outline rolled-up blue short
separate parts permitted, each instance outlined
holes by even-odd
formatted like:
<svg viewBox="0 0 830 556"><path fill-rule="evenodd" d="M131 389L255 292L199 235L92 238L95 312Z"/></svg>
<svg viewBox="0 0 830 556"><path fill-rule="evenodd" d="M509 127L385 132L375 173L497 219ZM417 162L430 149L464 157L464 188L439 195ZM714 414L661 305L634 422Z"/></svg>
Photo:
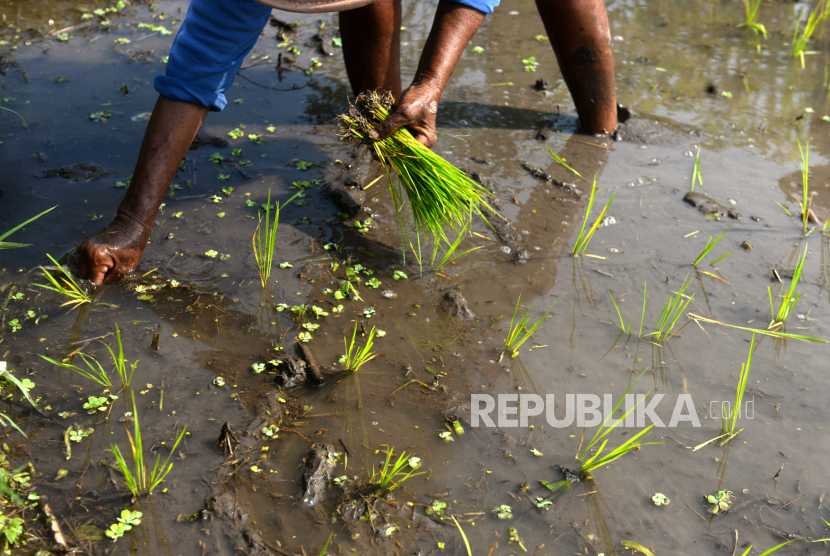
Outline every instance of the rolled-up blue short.
<svg viewBox="0 0 830 556"><path fill-rule="evenodd" d="M213 111L221 111L227 103L225 95L246 56L252 49L269 19L272 9L253 0L192 0L185 18L170 49L165 75L158 75L155 79L155 89L165 97L204 106ZM445 0L462 4L488 14L498 5L499 0Z"/></svg>

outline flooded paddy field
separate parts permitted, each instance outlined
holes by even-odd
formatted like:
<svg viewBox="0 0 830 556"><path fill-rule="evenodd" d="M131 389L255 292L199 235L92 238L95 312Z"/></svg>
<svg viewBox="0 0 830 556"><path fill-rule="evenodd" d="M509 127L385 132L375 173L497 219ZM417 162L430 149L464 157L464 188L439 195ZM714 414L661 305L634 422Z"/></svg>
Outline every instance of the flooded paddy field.
<svg viewBox="0 0 830 556"><path fill-rule="evenodd" d="M636 553L633 542L656 554L757 554L791 539L779 554L827 554L830 529L827 344L757 335L736 436L724 446L702 443L721 435L721 402L733 402L753 333L692 319L687 314L765 332L772 316L767 288L778 302L806 250L797 303L781 332L830 340L830 243L821 228L830 215L830 100L826 36L817 33L803 64L789 55L793 26L804 5L766 0L759 11L769 36L757 45L740 2L609 1L619 101L632 111L613 141L580 133L572 104L532 1L505 0L468 46L441 100L437 152L494 192L492 227L477 218L459 250L478 248L437 270L404 251L386 178L372 159L338 139L333 118L347 108L349 88L337 39L337 16L275 15L235 80L226 110L209 115L170 189L136 275L93 291L92 302L70 311L63 297L43 288L42 270L109 222L130 178L168 50L188 3L24 2L0 1L0 108L0 137L0 230L6 230L54 205L58 208L9 238L31 246L0 252L0 361L31 388L39 413L6 381L0 409L26 433L2 427L3 468L9 473L31 463L21 489L27 510L4 506L6 541L12 518L23 519L23 534L5 549L13 555L60 549L41 509L48 503L69 547L89 554L319 554L331 536L328 554L468 554L480 555ZM699 422L651 429L642 447L555 492L541 484L564 481L580 468L574 456L598 428L552 425L567 414L567 394L622 397L630 386L632 394L665 395L654 411L667 426L682 394ZM555 414L540 413L518 426L472 426L471 395L554 395ZM128 451L137 415L149 466L158 454L174 466L150 496L131 497L111 446ZM303 193L281 209L273 271L263 288L250 243L269 192L280 203ZM413 74L432 19L433 5L404 2L402 57L404 81ZM416 473L390 492L372 483L390 450L420 459ZM534 323L553 307L542 325L512 358L503 348L518 298ZM583 257L570 256L587 209L594 175L598 190L588 227L613 195L613 201ZM40 356L86 368L80 353L95 357L109 373L111 398L96 408L103 387ZM356 326L360 346L375 329L374 358L351 374L338 362ZM664 342L653 336L664 304L684 287L690 301ZM802 176L799 143L809 150L809 189L818 223L801 221ZM128 388L123 388L106 345L117 350L117 326L128 367L138 360ZM104 534L125 509L142 512L142 521L114 542ZM607 435L610 450L643 428L619 427ZM691 266L705 245L729 229L698 267ZM710 514L719 490L729 494L724 509ZM334 297L349 282L361 299ZM587 180L552 161L549 148ZM689 198L698 152L701 177ZM671 502L656 506L658 492Z"/></svg>

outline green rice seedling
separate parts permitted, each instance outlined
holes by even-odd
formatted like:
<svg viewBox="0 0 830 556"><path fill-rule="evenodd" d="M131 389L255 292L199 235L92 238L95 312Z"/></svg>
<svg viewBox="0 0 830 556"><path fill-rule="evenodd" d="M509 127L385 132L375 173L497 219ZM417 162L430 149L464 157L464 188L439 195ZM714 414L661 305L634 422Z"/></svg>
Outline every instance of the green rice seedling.
<svg viewBox="0 0 830 556"><path fill-rule="evenodd" d="M805 68L804 56L807 52L805 50L813 35L818 28L827 18L830 13L830 2L827 0L822 0L817 5L809 14L804 26L802 30L801 23L801 17L797 18L791 43L791 56L794 58L800 58L802 70Z"/></svg>
<svg viewBox="0 0 830 556"><path fill-rule="evenodd" d="M15 232L49 212L58 206L57 205L24 222L1 235L0 236L0 250L18 248L26 247L30 245L3 241L8 237Z"/></svg>
<svg viewBox="0 0 830 556"><path fill-rule="evenodd" d="M82 352L77 352L88 368L87 370L70 363L60 362L51 358L41 355L41 358L54 365L70 371L76 372L82 376L106 388L110 388L112 385L108 375L99 362L94 357L87 355Z"/></svg>
<svg viewBox="0 0 830 556"><path fill-rule="evenodd" d="M772 329L780 327L784 325L790 315L792 310L796 305L800 297L801 293L796 291L800 277L802 273L807 251L807 246L805 243L805 250L795 269L791 283L789 288L782 288L781 294L779 298L779 307L777 312L775 311L771 287L768 286L768 293L770 304L772 319L768 328Z"/></svg>
<svg viewBox="0 0 830 556"><path fill-rule="evenodd" d="M377 330L373 327L365 344L361 347L355 346L357 328L358 324L356 320L351 343L349 345L344 337L344 345L346 349L346 353L341 357L340 361L343 365L345 370L351 372L355 372L364 364L378 355L377 353L370 353L373 346L373 339Z"/></svg>
<svg viewBox="0 0 830 556"><path fill-rule="evenodd" d="M302 192L299 192L293 196L281 206L279 202L276 202L273 223L271 223L271 193L269 188L267 201L265 209L265 223L264 230L261 229L262 219L261 214L252 240L254 253L259 275L260 275L262 286L265 287L271 271L275 250L275 243L278 226L280 211L286 205L292 201Z"/></svg>
<svg viewBox="0 0 830 556"><path fill-rule="evenodd" d="M774 330L762 329L756 329L729 324L692 313L688 313L688 317L694 321L713 324L737 329L781 339L789 339L823 343L827 343L827 340L800 335L785 333Z"/></svg>
<svg viewBox="0 0 830 556"><path fill-rule="evenodd" d="M690 296L686 296L684 292L692 282L690 278L687 283L688 274L681 287L676 294L672 295L664 306L653 332L645 336L654 336L658 341L663 342L675 334L671 333L676 323L694 297L694 293Z"/></svg>
<svg viewBox="0 0 830 556"><path fill-rule="evenodd" d="M528 315L530 308L529 306L517 322L516 317L521 297L519 295L512 317L508 335L505 342L505 351L512 357L518 356L518 350L541 326L544 321L555 305L555 302L542 317L534 325L527 327L530 323L530 318Z"/></svg>
<svg viewBox="0 0 830 556"><path fill-rule="evenodd" d="M7 368L5 361L0 361L0 391L2 391L3 382L17 388L37 411L41 412L40 408L34 401L29 394L30 389L13 375ZM0 412L0 427L12 427L25 437L27 436L12 419L7 414Z"/></svg>
<svg viewBox="0 0 830 556"><path fill-rule="evenodd" d="M773 200L773 202L781 208L788 216L792 217L793 215L791 211L784 205L777 201Z"/></svg>
<svg viewBox="0 0 830 556"><path fill-rule="evenodd" d="M435 271L438 271L446 265L471 252L483 247L484 246L479 246L471 248L459 254L454 254L463 239L470 223L469 220L460 231L455 241L451 244L447 241L447 248L437 265L435 265L435 260L441 242L441 238L435 238L431 263Z"/></svg>
<svg viewBox="0 0 830 556"><path fill-rule="evenodd" d="M626 328L622 316L615 299L612 293L609 290L609 295L611 298L617 313L620 320L620 326L623 332L626 332ZM631 335L631 331L630 322L627 331L629 335Z"/></svg>
<svg viewBox="0 0 830 556"><path fill-rule="evenodd" d="M74 309L84 304L91 302L91 298L72 277L51 255L47 254L52 263L60 269L62 276L53 276L45 269L41 267L41 270L45 278L49 281L51 285L43 284L33 284L33 285L59 293L69 298L69 300L62 304L61 307L69 305Z"/></svg>
<svg viewBox="0 0 830 556"><path fill-rule="evenodd" d="M579 449L576 458L582 465L582 470L585 474L610 463L633 450L639 449L643 446L655 444L662 444L662 442L653 442L645 443L641 440L648 436L654 424L650 425L613 450L603 455L604 450L608 442L607 436L615 427L624 422L626 417L634 411L639 404L645 400L648 394L639 399L620 419L616 420L613 415L626 398L627 395L645 373L644 370L629 387L591 439L586 445L584 449ZM594 454L586 459L587 453L601 441L602 443Z"/></svg>
<svg viewBox="0 0 830 556"><path fill-rule="evenodd" d="M583 180L588 181L581 174L569 165L567 163L564 159L559 156L548 146L547 147L552 158L559 164L576 175Z"/></svg>
<svg viewBox="0 0 830 556"><path fill-rule="evenodd" d="M733 226L729 225L713 242L711 235L708 240L706 246L700 254L693 263L693 266L697 267L697 266L710 252L720 241L727 231L728 232L731 228ZM710 267L711 266L733 253L731 251L726 254L720 257L714 261L710 263Z"/></svg>
<svg viewBox="0 0 830 556"><path fill-rule="evenodd" d="M130 387L131 379L139 361L137 360L130 365L125 357L119 328L116 323L116 342L118 351L117 355L109 345L104 344L110 354L121 382L124 389Z"/></svg>
<svg viewBox="0 0 830 556"><path fill-rule="evenodd" d="M793 539L788 541L787 541L780 544L762 553L760 556L768 556L768 555L778 551L781 548L793 542L798 539ZM749 556L753 546L750 545L742 555L743 556Z"/></svg>
<svg viewBox="0 0 830 556"><path fill-rule="evenodd" d="M321 551L319 556L325 556L326 552L333 537L333 533L331 533L326 542L322 550Z"/></svg>
<svg viewBox="0 0 830 556"><path fill-rule="evenodd" d="M746 388L747 380L754 351L755 335L753 332L752 336L749 354L745 364L742 363L742 368L736 390L735 404L731 409L728 417L721 417L722 423L722 432L729 435L726 439L721 442L721 446L737 435L735 428L740 411L743 397Z"/></svg>
<svg viewBox="0 0 830 556"><path fill-rule="evenodd" d="M468 539L462 528L456 519L455 516L451 516L453 521L459 530L465 545L468 556L472 556L472 551Z"/></svg>
<svg viewBox="0 0 830 556"><path fill-rule="evenodd" d="M703 186L702 178L702 174L700 170L700 152L701 150L699 146L697 151L696 156L691 185L691 190L693 193L696 183L698 183Z"/></svg>
<svg viewBox="0 0 830 556"><path fill-rule="evenodd" d="M595 176L593 183L588 206L579 234L571 253L574 256L584 255L586 249L592 238L594 233L601 223L607 211L614 199L616 193L615 191L586 234L585 229L593 206L595 201L596 187L597 184Z"/></svg>
<svg viewBox="0 0 830 556"><path fill-rule="evenodd" d="M805 148L803 148L799 140L798 144L801 160L803 197L800 202L802 210L803 231L806 232L809 220L809 214L811 209L812 199L812 195L808 196L809 162L809 142Z"/></svg>
<svg viewBox="0 0 830 556"><path fill-rule="evenodd" d="M758 15L762 0L744 0L745 12L745 21L738 24L737 28L746 27L752 31L755 36L756 42L756 48L759 53L761 49L760 42L760 35L767 39L767 32L765 26L757 21L758 19Z"/></svg>
<svg viewBox="0 0 830 556"><path fill-rule="evenodd" d="M144 456L144 447L139 422L139 417L135 400L134 392L131 391L132 406L133 410L134 435L130 434L129 429L127 432L133 464L132 470L125 457L116 444L111 444L112 451L121 470L128 488L134 497L139 497L143 491L149 494L162 482L172 469L173 465L170 459L187 431L187 425L183 428L163 464L159 465L161 456L157 455L154 467L149 473Z"/></svg>
<svg viewBox="0 0 830 556"><path fill-rule="evenodd" d="M435 238L444 238L444 227L461 230L474 211L483 216L481 211L484 207L495 213L485 200L493 194L474 181L469 176L417 141L407 129L401 128L386 139L374 139L369 133L379 124L386 120L393 111L394 99L390 93L375 91L359 95L347 113L338 117L341 138L367 145L376 155L388 173L391 167L397 175L397 188L389 181L393 200L400 224L402 241L406 232L403 210L404 193L408 199L417 233L429 233Z"/></svg>
<svg viewBox="0 0 830 556"><path fill-rule="evenodd" d="M409 466L409 459L412 454L408 454L406 451L402 452L394 464L391 461L395 448L390 446L387 451L384 465L379 472L375 473L373 465L373 472L371 482L381 488L386 489L391 492L406 480L412 477L423 474L425 472L415 472L416 469ZM410 467L409 473L403 473L404 467Z"/></svg>

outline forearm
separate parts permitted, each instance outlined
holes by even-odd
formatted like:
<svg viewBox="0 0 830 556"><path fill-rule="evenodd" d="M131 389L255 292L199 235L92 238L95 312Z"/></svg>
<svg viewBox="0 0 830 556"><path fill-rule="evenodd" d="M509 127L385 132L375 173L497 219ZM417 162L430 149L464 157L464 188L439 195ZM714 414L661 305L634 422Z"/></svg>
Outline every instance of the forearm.
<svg viewBox="0 0 830 556"><path fill-rule="evenodd" d="M438 6L432 28L425 45L414 80L412 85L425 84L437 89L439 95L446 85L463 51L484 20L485 14L480 11L458 3L441 1Z"/></svg>
<svg viewBox="0 0 830 556"><path fill-rule="evenodd" d="M146 130L130 186L119 207L116 219L123 219L139 224L146 229L151 230L153 220L178 167L190 146L208 111L206 107L159 96Z"/></svg>

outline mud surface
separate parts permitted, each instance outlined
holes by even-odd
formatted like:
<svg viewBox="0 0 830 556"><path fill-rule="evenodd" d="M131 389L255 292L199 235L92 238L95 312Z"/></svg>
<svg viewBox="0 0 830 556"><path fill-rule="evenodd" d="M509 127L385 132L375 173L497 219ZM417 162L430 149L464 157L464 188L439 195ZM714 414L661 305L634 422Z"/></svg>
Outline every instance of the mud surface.
<svg viewBox="0 0 830 556"><path fill-rule="evenodd" d="M81 10L107 9L103 2L24 2L0 1L6 20L0 35L0 105L21 114L0 111L0 231L57 204L55 211L10 238L32 246L0 253L0 358L17 377L29 379L42 414L4 387L0 407L28 436L3 427L4 467L33 466L31 490L46 498L70 545L90 554L318 554L331 534L330 554L467 554L455 517L477 555L524 554L509 527L532 554L627 554L622 541L635 541L659 554L740 554L752 543L754 555L797 536L780 554L824 554L830 518L827 345L758 337L745 397L755 405L740 421L741 434L724 447L693 448L720 434L720 403L733 400L751 333L681 318L666 342L637 337L648 283L643 337L652 332L665 302L689 280L690 312L737 326L765 329L771 320L767 288L777 297L807 248L798 304L785 331L829 340L830 245L818 226L806 239L798 216L801 181L797 140L809 145L812 209L823 223L830 209L828 94L823 72L826 42L814 42L804 68L788 54L797 3L764 2L759 16L770 34L757 50L752 32L735 27L744 17L742 3L609 2L619 101L633 110L614 140L583 135L532 1L506 0L473 39L441 100L437 152L494 192L490 225L478 219L459 249L480 248L436 271L404 251L386 177L372 160L337 140L332 118L346 108L348 88L333 17L277 14L242 67L223 113L211 113L172 185L136 276L94 292L93 303L70 312L58 295L38 287L47 252L57 258L109 222L128 182L156 94L151 86L175 35L188 4L175 0L130 5L83 20ZM565 394L621 395L645 371L631 393L666 395L655 412L668 424L678 394L691 394L700 423L652 430L649 445L593 472L589 483L573 474L582 427L555 428L540 414L526 427L471 428L470 394L553 394L557 419L565 415ZM171 455L172 470L152 496L131 499L111 448L127 449L132 406L114 371L111 409L89 413L82 406L104 389L79 374L44 362L40 355L81 365L80 352L96 357L108 369L117 324L128 362L139 361L132 382L147 458ZM302 192L280 215L277 255L265 288L258 275L250 241L269 191L281 203ZM405 78L413 73L433 15L433 5L404 2L402 55ZM511 357L502 351L518 296L534 322L554 305L543 327ZM599 188L593 214L617 193L584 258L569 255L583 221L594 175ZM421 459L413 475L392 491L375 485L389 450ZM27 510L27 545L11 552L30 555L55 543L38 509ZM344 339L363 345L374 326L374 357L354 374L343 371ZM115 543L102 535L126 507L144 512L143 521ZM729 509L715 516L703 497L731 490ZM697 269L691 266L707 242L733 226ZM687 202L698 147L703 181ZM612 431L609 446L621 444L639 429ZM548 146L587 179L582 179L550 159ZM69 429L92 432L78 443L68 440ZM554 492L540 484L566 480L571 487ZM361 296L334 297L347 283ZM540 65L526 72L521 60L533 55ZM310 334L306 352L295 347L300 334ZM501 505L510 505L512 519L497 518ZM671 500L666 507L651 502L657 492ZM172 455L170 447L187 424L187 433Z"/></svg>

